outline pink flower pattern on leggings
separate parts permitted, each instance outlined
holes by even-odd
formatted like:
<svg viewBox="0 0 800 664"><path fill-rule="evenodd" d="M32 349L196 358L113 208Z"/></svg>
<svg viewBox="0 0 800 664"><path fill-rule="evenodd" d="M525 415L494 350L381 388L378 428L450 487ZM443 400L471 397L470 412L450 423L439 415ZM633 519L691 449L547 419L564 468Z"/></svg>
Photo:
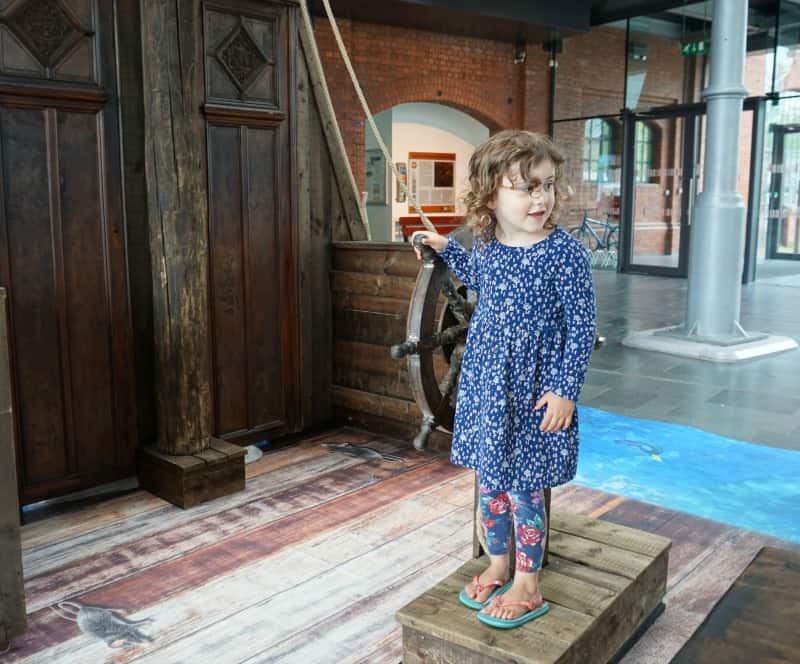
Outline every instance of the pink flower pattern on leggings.
<svg viewBox="0 0 800 664"><path fill-rule="evenodd" d="M516 570L525 573L531 573L540 569L546 540L547 520L543 490L531 492L494 491L481 485L479 499L481 515L490 555L502 555L508 552L509 542L513 522L516 547Z"/></svg>

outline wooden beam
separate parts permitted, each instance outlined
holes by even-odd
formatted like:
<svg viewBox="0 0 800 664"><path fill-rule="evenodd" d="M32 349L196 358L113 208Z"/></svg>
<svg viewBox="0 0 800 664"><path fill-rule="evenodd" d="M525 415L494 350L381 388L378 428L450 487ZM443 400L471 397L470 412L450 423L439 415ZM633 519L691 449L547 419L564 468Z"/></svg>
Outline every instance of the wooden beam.
<svg viewBox="0 0 800 664"><path fill-rule="evenodd" d="M201 0L178 0L166 3L159 0L143 0L141 6L145 153L150 251L152 265L156 411L155 446L141 448L137 459L140 486L184 508L244 488L244 460L242 451L212 437L211 352L210 339L208 225L205 120L200 111L205 95L203 60L203 17ZM209 448L221 446L228 451L224 454L207 454Z"/></svg>
<svg viewBox="0 0 800 664"><path fill-rule="evenodd" d="M150 242L153 271L153 295L157 401L156 446L162 454L191 455L207 449L211 426L210 348L209 339L207 182L205 168L205 128L200 106L204 93L203 70L201 0L179 0L167 3L156 0L142 0L143 92L144 96L145 154Z"/></svg>
<svg viewBox="0 0 800 664"><path fill-rule="evenodd" d="M27 629L21 558L19 505L18 500L10 374L7 330L6 297L6 288L0 288L0 562L0 654L6 649L11 639L24 633Z"/></svg>

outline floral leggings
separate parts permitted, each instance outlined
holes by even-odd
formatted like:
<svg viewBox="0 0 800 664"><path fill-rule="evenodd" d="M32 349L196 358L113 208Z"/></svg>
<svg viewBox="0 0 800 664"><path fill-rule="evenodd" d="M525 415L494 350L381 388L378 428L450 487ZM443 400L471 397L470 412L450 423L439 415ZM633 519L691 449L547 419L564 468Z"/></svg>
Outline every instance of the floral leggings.
<svg viewBox="0 0 800 664"><path fill-rule="evenodd" d="M527 492L495 491L480 485L480 508L489 555L502 555L508 552L512 520L515 527L516 557L516 571L524 573L534 573L541 567L547 534L547 519L543 489Z"/></svg>

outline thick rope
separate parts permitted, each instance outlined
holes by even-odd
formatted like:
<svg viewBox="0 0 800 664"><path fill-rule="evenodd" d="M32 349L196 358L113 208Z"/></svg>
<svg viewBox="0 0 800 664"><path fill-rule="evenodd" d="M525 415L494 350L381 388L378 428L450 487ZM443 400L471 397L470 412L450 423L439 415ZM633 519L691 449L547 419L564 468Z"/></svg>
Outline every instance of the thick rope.
<svg viewBox="0 0 800 664"><path fill-rule="evenodd" d="M322 0L338 47L364 112L375 136L379 146L399 185L406 194L410 202L420 216L422 223L428 231L437 232L434 226L418 204L416 198L402 181L400 175L384 142L378 129L352 66L328 0Z"/></svg>

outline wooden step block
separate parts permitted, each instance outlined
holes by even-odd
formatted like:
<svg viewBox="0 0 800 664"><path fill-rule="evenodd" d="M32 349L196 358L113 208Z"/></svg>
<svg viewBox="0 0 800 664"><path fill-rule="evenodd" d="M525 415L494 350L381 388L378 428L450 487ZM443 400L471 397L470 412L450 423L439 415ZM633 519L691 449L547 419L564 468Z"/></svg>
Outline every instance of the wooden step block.
<svg viewBox="0 0 800 664"><path fill-rule="evenodd" d="M137 467L140 487L184 509L211 500L243 490L245 486L245 468L244 459L246 452L244 448L211 436L207 449L194 455L176 456L163 454L153 447L143 447L138 450Z"/></svg>
<svg viewBox="0 0 800 664"><path fill-rule="evenodd" d="M432 661L457 664L509 662L534 664L608 662L651 616L659 611L666 588L668 554L671 542L665 538L595 519L564 513L554 513L551 523L549 563L540 574L540 589L551 608L547 614L514 630L494 629L478 621L475 612L462 605L456 597L465 584L488 565L488 558L474 559L399 611L396 616L403 629L403 663L410 664Z"/></svg>

